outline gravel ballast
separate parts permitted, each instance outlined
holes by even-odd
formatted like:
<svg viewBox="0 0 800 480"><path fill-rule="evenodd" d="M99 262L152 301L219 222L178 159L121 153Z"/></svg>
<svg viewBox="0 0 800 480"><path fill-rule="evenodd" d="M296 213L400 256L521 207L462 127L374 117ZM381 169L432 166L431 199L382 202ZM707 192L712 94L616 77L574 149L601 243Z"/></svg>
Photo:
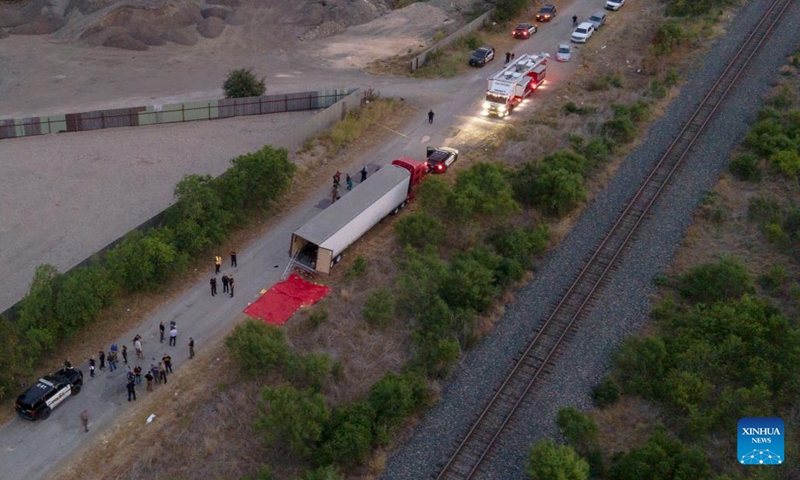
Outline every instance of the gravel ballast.
<svg viewBox="0 0 800 480"><path fill-rule="evenodd" d="M649 296L654 293L653 276L668 269L704 192L711 189L726 166L732 148L743 138L779 70L800 39L800 5L792 4L773 33L728 97L727 103L718 113L659 200L591 312L579 325L579 330L561 354L551 374L537 386L502 437L501 446L495 450L480 478L523 479L528 446L535 441L558 436L554 418L559 409L569 405L591 408L590 390L608 370L610 356L624 338L634 333L648 320ZM413 431L413 436L389 457L383 479L424 479L434 474L447 458L511 366L511 358L524 346L534 327L545 318L649 172L713 82L724 69L769 1L750 2L729 25L726 33L697 64L680 93L664 115L649 128L646 141L628 157L607 187L590 203L568 237L544 259L532 282L523 287L493 331L472 351L467 354L443 392L442 401L429 410Z"/></svg>

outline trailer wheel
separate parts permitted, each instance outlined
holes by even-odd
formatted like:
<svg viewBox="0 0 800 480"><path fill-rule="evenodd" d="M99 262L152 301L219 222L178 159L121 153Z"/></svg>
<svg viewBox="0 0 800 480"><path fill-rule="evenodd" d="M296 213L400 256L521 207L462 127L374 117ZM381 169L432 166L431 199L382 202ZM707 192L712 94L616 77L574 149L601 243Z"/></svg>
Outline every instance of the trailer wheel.
<svg viewBox="0 0 800 480"><path fill-rule="evenodd" d="M407 203L408 202L404 201L400 204L399 209L403 209L406 205Z"/></svg>
<svg viewBox="0 0 800 480"><path fill-rule="evenodd" d="M339 263L342 259L342 254L340 254L336 256L333 261L334 265Z"/></svg>
<svg viewBox="0 0 800 480"><path fill-rule="evenodd" d="M390 212L390 215L394 215L398 213L400 208L400 206L396 207Z"/></svg>

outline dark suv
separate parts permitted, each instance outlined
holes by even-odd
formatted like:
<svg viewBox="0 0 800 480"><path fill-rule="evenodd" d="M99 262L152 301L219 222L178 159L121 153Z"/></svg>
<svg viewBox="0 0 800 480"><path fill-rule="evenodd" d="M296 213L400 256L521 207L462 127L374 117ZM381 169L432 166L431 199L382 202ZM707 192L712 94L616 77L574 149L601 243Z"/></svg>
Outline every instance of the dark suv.
<svg viewBox="0 0 800 480"><path fill-rule="evenodd" d="M548 22L552 20L556 16L557 10L554 4L548 3L543 5L535 16L535 20L539 22Z"/></svg>
<svg viewBox="0 0 800 480"><path fill-rule="evenodd" d="M71 368L64 368L52 374L39 379L37 383L17 398L16 405L16 411L21 417L32 420L46 420L50 415L53 409L71 395L76 395L80 393L83 381L83 374L79 369Z"/></svg>

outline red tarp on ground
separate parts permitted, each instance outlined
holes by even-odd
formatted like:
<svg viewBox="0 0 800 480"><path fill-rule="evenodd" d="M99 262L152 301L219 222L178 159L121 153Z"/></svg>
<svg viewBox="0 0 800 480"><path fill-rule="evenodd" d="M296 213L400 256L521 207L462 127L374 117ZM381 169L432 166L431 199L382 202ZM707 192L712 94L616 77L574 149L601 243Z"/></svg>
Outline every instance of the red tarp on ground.
<svg viewBox="0 0 800 480"><path fill-rule="evenodd" d="M292 274L287 280L274 285L255 302L250 305L243 312L253 317L262 319L267 323L275 325L282 325L293 315L296 310L302 306L312 305L324 297L330 291L329 287L308 282L296 274Z"/></svg>

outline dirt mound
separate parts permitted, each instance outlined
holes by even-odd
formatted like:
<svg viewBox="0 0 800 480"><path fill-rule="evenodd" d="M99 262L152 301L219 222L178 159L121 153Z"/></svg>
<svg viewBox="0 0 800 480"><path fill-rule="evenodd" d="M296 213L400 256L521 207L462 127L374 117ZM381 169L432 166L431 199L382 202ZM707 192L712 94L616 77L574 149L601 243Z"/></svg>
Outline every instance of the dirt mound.
<svg viewBox="0 0 800 480"><path fill-rule="evenodd" d="M225 20L233 11L225 8L217 7L212 7L210 8L206 8L201 10L202 17L205 19L211 17L216 17Z"/></svg>
<svg viewBox="0 0 800 480"><path fill-rule="evenodd" d="M197 30L200 35L206 38L215 38L221 35L226 25L225 21L223 19L216 17L209 17L199 22L197 26Z"/></svg>
<svg viewBox="0 0 800 480"><path fill-rule="evenodd" d="M109 36L102 44L102 46L109 47L113 47L128 50L140 51L147 50L148 46L132 37L127 33L123 31L118 31Z"/></svg>
<svg viewBox="0 0 800 480"><path fill-rule="evenodd" d="M171 30L163 33L161 37L163 40L181 45L190 46L197 44L199 36L196 30L190 27L187 27L182 29Z"/></svg>
<svg viewBox="0 0 800 480"><path fill-rule="evenodd" d="M33 22L24 24L13 27L8 30L8 33L18 35L44 35L53 33L63 26L63 22L55 22L35 21Z"/></svg>

